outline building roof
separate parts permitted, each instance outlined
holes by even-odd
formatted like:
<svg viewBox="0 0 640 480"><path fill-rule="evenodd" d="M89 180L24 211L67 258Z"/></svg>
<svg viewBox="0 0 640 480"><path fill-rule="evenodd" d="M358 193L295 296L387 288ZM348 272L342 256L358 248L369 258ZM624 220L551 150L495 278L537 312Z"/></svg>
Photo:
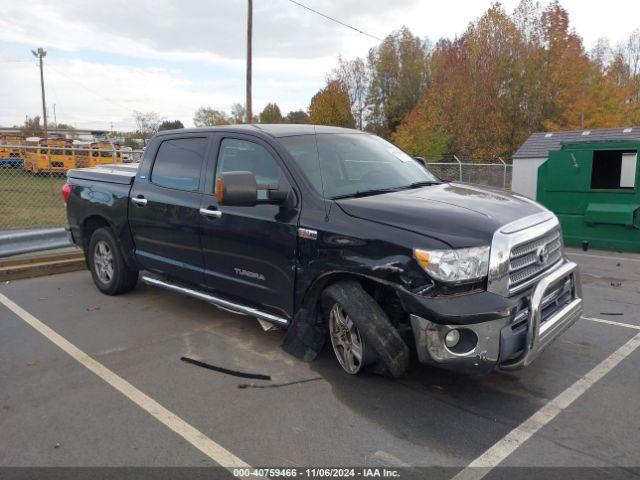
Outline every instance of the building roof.
<svg viewBox="0 0 640 480"><path fill-rule="evenodd" d="M319 133L364 133L361 131L347 128L317 125L299 124L241 124L237 125L226 125L210 127L183 129L178 130L182 133L197 133L213 131L259 131L267 134L273 137L281 137ZM160 135L177 133L175 130L165 130L157 133Z"/></svg>
<svg viewBox="0 0 640 480"><path fill-rule="evenodd" d="M559 150L563 144L567 143L588 142L600 140L640 140L640 126L631 127L568 131L546 132L537 132L532 134L518 150L513 157L514 159L521 158L547 158L549 151Z"/></svg>

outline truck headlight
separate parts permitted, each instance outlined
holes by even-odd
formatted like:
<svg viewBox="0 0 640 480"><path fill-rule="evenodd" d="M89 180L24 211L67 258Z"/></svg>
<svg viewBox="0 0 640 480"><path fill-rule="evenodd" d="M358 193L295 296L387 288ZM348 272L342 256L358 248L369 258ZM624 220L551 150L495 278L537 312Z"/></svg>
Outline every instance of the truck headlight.
<svg viewBox="0 0 640 480"><path fill-rule="evenodd" d="M477 247L457 249L431 250L414 249L414 256L423 269L436 280L449 283L459 283L482 279L487 275L488 271L490 246Z"/></svg>

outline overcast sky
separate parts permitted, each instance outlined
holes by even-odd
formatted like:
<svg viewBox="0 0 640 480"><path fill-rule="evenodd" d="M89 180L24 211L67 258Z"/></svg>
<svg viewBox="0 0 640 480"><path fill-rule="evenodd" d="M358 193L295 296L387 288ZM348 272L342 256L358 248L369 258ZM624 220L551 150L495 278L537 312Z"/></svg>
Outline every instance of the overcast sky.
<svg viewBox="0 0 640 480"><path fill-rule="evenodd" d="M72 0L45 2L34 0L0 0L0 126L23 123L26 114L35 115L41 112L40 86L36 60L29 51L42 45L48 52L45 62L45 79L48 111L52 121L54 103L58 121L86 128L128 130L134 127L132 110L154 111L169 119L177 119L191 127L194 110L204 105L228 111L233 102L244 103L245 75L246 0L112 0L108 1ZM276 101L285 115L290 110L307 109L311 96L322 86L338 55L346 57L363 56L378 41L329 21L286 0L254 0L254 111L259 112L267 102ZM414 34L434 40L461 35L468 23L479 17L492 3L488 0L300 0L298 1L380 38L406 24ZM640 23L640 0L560 0L569 13L572 24L590 48L599 37L607 36L613 45L626 38ZM503 4L510 13L519 0L504 0Z"/></svg>

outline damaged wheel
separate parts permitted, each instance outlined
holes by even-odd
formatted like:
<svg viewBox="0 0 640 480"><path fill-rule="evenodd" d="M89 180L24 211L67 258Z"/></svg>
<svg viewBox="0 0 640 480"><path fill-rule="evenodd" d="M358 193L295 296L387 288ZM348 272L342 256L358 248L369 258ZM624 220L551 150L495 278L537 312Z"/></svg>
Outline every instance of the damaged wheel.
<svg viewBox="0 0 640 480"><path fill-rule="evenodd" d="M328 326L332 347L338 361L344 370L350 374L357 374L366 366L370 364L378 371L396 377L403 376L409 364L409 349L382 309L371 296L367 294L358 282L351 280L346 280L331 285L325 289L322 295L322 304Z"/></svg>
<svg viewBox="0 0 640 480"><path fill-rule="evenodd" d="M349 315L345 313L341 306L336 302L330 311L328 320L330 337L334 352L340 364L345 371L350 374L356 374L360 371L364 364L364 343L358 329Z"/></svg>

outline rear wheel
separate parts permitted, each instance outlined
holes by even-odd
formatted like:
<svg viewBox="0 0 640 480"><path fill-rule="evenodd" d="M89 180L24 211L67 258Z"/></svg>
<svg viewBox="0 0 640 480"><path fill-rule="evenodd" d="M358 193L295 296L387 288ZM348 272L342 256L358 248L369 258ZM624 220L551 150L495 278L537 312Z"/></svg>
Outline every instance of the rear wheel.
<svg viewBox="0 0 640 480"><path fill-rule="evenodd" d="M127 292L135 288L138 278L138 271L130 269L125 262L116 240L111 230L103 227L96 230L91 237L87 254L88 258L88 264L95 284L100 291L108 295L116 295Z"/></svg>
<svg viewBox="0 0 640 480"><path fill-rule="evenodd" d="M396 377L403 376L409 364L409 349L382 309L372 297L355 280L345 280L331 285L325 289L322 295L322 306L325 313L331 342L335 356L342 367L348 374L359 374L365 366L371 365L377 371Z"/></svg>

